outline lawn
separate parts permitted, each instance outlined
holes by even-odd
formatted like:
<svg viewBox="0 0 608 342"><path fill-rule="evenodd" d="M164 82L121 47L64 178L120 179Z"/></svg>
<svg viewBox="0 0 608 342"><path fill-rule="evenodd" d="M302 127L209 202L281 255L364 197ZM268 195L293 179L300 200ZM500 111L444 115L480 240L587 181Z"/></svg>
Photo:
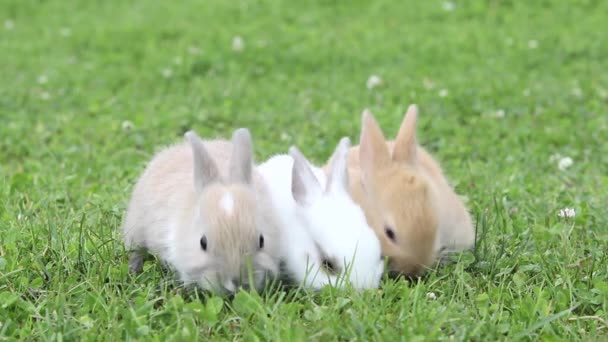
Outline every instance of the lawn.
<svg viewBox="0 0 608 342"><path fill-rule="evenodd" d="M567 1L283 1L118 1L3 0L0 4L0 288L0 340L306 340L575 340L608 340L608 40L606 28L608 1ZM380 289L359 293L328 288L318 294L296 289L237 293L234 298L204 297L183 288L155 261L148 262L142 275L130 276L119 227L133 183L155 151L180 139L189 128L206 137L228 137L236 127L251 128L256 157L259 162L296 144L314 162L323 163L343 135L358 143L361 110L370 108L389 137L394 135L408 104L419 104L418 141L436 156L459 193L466 197L477 226L477 246L418 281L384 279ZM559 217L563 208L574 208L575 217Z"/></svg>

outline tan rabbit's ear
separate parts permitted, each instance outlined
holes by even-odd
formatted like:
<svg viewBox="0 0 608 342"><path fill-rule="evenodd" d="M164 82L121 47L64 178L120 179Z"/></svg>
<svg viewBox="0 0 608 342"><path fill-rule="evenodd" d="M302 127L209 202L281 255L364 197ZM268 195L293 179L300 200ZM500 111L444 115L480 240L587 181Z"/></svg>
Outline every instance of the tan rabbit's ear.
<svg viewBox="0 0 608 342"><path fill-rule="evenodd" d="M194 182L195 188L199 193L208 185L219 181L220 177L218 169L216 164L209 154L204 146L202 139L193 131L189 131L185 133L185 137L190 143L192 148L194 165Z"/></svg>
<svg viewBox="0 0 608 342"><path fill-rule="evenodd" d="M293 145L289 150L290 155L294 161L292 171L292 186L291 184L292 195L295 201L302 206L307 206L313 203L315 199L322 195L322 188L310 167L310 164L301 152Z"/></svg>
<svg viewBox="0 0 608 342"><path fill-rule="evenodd" d="M330 159L331 161L331 167L328 178L326 190L327 192L340 191L348 191L349 185L349 181L347 167L347 160L348 152L351 144L349 137L343 137L340 141Z"/></svg>
<svg viewBox="0 0 608 342"><path fill-rule="evenodd" d="M417 159L416 127L418 112L417 105L413 104L409 106L401 125L395 141L395 145L393 151L393 160L399 162L404 162L415 166Z"/></svg>
<svg viewBox="0 0 608 342"><path fill-rule="evenodd" d="M230 183L241 183L250 184L252 177L253 152L251 135L249 130L245 128L240 128L235 130L232 136L233 147L229 170Z"/></svg>
<svg viewBox="0 0 608 342"><path fill-rule="evenodd" d="M359 157L362 170L366 173L390 163L390 155L384 136L380 127L369 110L365 109L362 114L362 128L360 140Z"/></svg>

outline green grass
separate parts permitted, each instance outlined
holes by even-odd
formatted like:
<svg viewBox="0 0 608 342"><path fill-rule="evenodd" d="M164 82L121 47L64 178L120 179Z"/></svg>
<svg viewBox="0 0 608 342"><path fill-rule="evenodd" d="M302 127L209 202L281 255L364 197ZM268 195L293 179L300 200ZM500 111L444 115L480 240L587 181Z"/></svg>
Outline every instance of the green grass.
<svg viewBox="0 0 608 342"><path fill-rule="evenodd" d="M605 25L608 1L457 1L452 11L444 9L444 1L153 1L61 1L3 0L0 6L0 286L0 340L183 340L198 339L295 340L497 340L608 340L608 89L608 42ZM241 125L251 129L258 161L296 144L315 162L324 162L342 135L358 141L360 112L368 106L389 136L394 134L409 103L420 105L419 139L439 160L460 194L465 195L477 223L479 239L475 250L461 255L459 261L433 271L421 281L385 280L379 290L360 293L327 289L318 294L295 291L239 292L232 300L215 297L203 299L180 288L158 263L148 262L142 276L130 277L118 227L132 186L147 160L162 146L177 141L190 127L206 137L227 136ZM571 156L574 165L562 171L551 155ZM559 219L557 211L568 206L577 210L575 219ZM381 86L368 90L365 82L374 73L384 80ZM232 38L241 35L245 45L242 52L232 51Z"/></svg>

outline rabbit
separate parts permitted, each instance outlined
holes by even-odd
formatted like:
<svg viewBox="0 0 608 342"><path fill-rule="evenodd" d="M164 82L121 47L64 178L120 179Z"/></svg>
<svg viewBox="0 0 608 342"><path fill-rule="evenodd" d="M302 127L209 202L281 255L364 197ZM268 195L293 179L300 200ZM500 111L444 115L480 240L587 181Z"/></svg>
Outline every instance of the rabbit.
<svg viewBox="0 0 608 342"><path fill-rule="evenodd" d="M234 293L238 287L262 289L266 280L276 277L279 271L279 240L278 219L263 178L255 170L253 164L251 135L248 129L241 128L234 131L231 141L223 140L204 141L192 130L183 135L187 141L162 150L152 159L135 185L123 223L124 243L130 252L129 263L130 272L137 273L142 271L145 256L149 253L158 255L164 264L175 270L182 282L187 285L198 285L201 289L219 293Z"/></svg>
<svg viewBox="0 0 608 342"><path fill-rule="evenodd" d="M353 197L364 209L367 219L381 240L383 253L389 257L388 271L394 275L402 274L412 277L419 276L449 252L461 251L472 247L474 243L474 230L470 214L462 201L451 187L439 165L425 149L416 142L416 126L418 111L417 105L410 105L407 111L395 140L386 141L380 128L370 111L365 110L362 115L362 128L359 146L354 146L349 150L348 167L351 178L351 190Z"/></svg>
<svg viewBox="0 0 608 342"><path fill-rule="evenodd" d="M282 242L282 258L288 278L305 286L318 290L326 286L342 287L348 284L357 290L377 288L384 271L384 261L381 254L380 242L373 230L368 226L362 208L355 203L349 194L346 161L350 140L346 137L340 140L333 155L335 162L327 178L323 170L312 165L294 145L289 150L289 155L278 155L259 165L258 170L268 181L273 199L281 214Z"/></svg>

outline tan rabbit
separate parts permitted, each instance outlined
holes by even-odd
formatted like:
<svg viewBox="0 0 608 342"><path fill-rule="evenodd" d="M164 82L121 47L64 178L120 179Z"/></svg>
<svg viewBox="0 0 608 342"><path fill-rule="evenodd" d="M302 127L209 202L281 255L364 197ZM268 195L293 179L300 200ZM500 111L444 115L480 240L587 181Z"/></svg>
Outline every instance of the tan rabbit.
<svg viewBox="0 0 608 342"><path fill-rule="evenodd" d="M429 267L445 252L457 251L469 248L474 244L474 230L470 216L461 199L456 195L443 173L439 165L424 148L416 143L417 106L413 105L408 108L395 141L386 141L378 124L369 111L363 112L360 145L352 147L349 154L349 171L351 175L351 189L353 197L364 209L367 219L381 240L384 254L389 257L389 272L412 276L420 275Z"/></svg>
<svg viewBox="0 0 608 342"><path fill-rule="evenodd" d="M261 288L266 277L277 275L279 267L279 243L277 218L263 179L254 169L252 158L252 146L250 132L246 129L238 129L233 134L232 141L220 140L203 141L193 132L186 133L187 142L167 148L156 155L149 164L135 186L123 224L123 232L127 249L131 251L129 264L131 272L141 272L146 251L158 255L162 261L177 271L181 280L187 284L197 284L204 289L220 292L234 292L239 285Z"/></svg>

